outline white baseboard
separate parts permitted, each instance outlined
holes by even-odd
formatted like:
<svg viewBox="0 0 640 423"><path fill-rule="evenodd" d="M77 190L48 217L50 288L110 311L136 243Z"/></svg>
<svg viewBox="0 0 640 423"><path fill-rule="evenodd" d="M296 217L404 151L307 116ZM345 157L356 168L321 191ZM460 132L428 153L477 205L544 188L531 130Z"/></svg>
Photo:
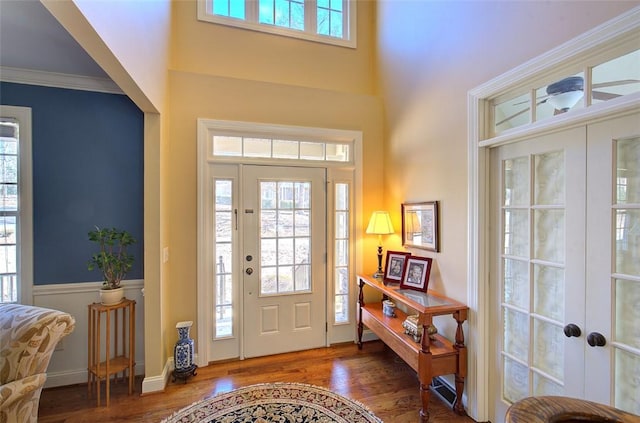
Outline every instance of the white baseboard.
<svg viewBox="0 0 640 423"><path fill-rule="evenodd" d="M54 371L47 371L47 377L44 388L49 388L79 384L83 384L88 382L88 374L87 369L74 369L76 370ZM135 368L135 375L137 376L144 375L145 371L144 363L136 363Z"/></svg>

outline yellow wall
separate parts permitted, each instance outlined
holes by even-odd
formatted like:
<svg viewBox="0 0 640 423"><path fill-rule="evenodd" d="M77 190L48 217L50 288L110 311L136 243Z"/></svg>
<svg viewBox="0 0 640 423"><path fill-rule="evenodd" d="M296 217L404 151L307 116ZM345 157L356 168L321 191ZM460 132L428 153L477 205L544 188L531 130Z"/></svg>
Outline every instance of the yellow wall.
<svg viewBox="0 0 640 423"><path fill-rule="evenodd" d="M196 291L197 265L196 119L203 118L355 130L363 131L364 187L365 215L382 202L381 184L382 140L382 107L379 99L372 95L373 85L371 41L373 4L369 2L359 3L358 16L359 24L357 49L331 46L196 21L196 2L175 2L171 68L169 79L170 109L168 160L169 235L170 255L165 329L175 326L175 322L186 320L197 322ZM165 339L166 353L171 356L177 333ZM191 333L196 337L198 329L194 326ZM368 266L374 267L374 255Z"/></svg>

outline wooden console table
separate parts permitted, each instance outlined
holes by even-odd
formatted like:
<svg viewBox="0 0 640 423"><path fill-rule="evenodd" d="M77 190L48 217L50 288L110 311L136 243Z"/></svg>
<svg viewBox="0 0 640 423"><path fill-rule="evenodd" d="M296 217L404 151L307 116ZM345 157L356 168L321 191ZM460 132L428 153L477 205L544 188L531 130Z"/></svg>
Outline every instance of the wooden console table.
<svg viewBox="0 0 640 423"><path fill-rule="evenodd" d="M88 386L89 396L91 396L95 384L97 391L97 405L100 406L101 396L100 391L101 379L105 379L106 389L106 405L109 406L110 400L110 383L111 375L117 375L121 372L124 379L125 369L128 373L129 395L133 393L133 385L135 373L135 306L136 302L125 298L121 302L114 305L104 305L100 303L93 303L88 306L89 319L88 340ZM105 334L104 340L105 344L105 360L101 361L102 352L101 347L102 335L101 317L103 313L106 315L104 328ZM112 337L112 313L114 320ZM128 334L128 343L126 342Z"/></svg>
<svg viewBox="0 0 640 423"><path fill-rule="evenodd" d="M462 325L467 318L468 307L464 304L431 291L425 293L418 291L399 288L398 284L386 286L381 280L368 276L358 275L359 295L358 348L362 349L362 336L365 325L401 357L406 363L416 371L419 379L422 408L420 412L420 422L427 422L429 418L428 406L430 395L429 387L433 377L448 374L455 374L456 399L453 406L455 412L462 415L466 414L462 402L462 397L467 369L467 353ZM384 316L381 302L365 304L363 289L366 285L383 294L383 300L388 298L413 310L419 317L418 322L423 328L423 333L427 334L427 326L431 325L433 316L444 315L452 315L458 324L454 344L437 333L431 341L429 336L423 335L420 343L415 342L411 336L406 334L402 324L408 315L396 307L395 317Z"/></svg>

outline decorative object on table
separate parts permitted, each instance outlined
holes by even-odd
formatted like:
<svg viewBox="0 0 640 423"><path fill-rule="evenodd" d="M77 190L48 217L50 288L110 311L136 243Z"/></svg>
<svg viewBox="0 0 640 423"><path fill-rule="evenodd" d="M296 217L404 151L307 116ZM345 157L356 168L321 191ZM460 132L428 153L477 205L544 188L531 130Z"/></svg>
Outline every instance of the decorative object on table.
<svg viewBox="0 0 640 423"><path fill-rule="evenodd" d="M403 277L400 283L400 288L412 289L424 292L427 292L432 260L431 258L412 256L407 258L407 260Z"/></svg>
<svg viewBox="0 0 640 423"><path fill-rule="evenodd" d="M374 211L367 226L366 233L371 234L378 235L378 247L377 251L378 267L377 272L372 276L376 278L382 278L384 274L382 268L382 252L383 248L382 239L382 235L394 234L394 232L391 220L388 212L384 211Z"/></svg>
<svg viewBox="0 0 640 423"><path fill-rule="evenodd" d="M193 323L192 321L183 321L177 323L176 326L179 338L174 347L174 364L173 379L174 383L178 379L183 379L185 382L189 376L195 376L197 367L194 362L194 340L190 338L190 329Z"/></svg>
<svg viewBox="0 0 640 423"><path fill-rule="evenodd" d="M439 252L439 231L438 227L439 211L439 205L437 200L432 202L410 203L404 203L401 205L402 223L402 244L406 247L414 247L432 251Z"/></svg>
<svg viewBox="0 0 640 423"><path fill-rule="evenodd" d="M394 317L396 316L395 312L395 308L396 306L394 302L390 300L385 300L381 303L383 303L383 314L389 317Z"/></svg>
<svg viewBox="0 0 640 423"><path fill-rule="evenodd" d="M103 278L103 285L100 291L101 301L103 305L111 305L119 303L124 297L124 290L120 285L127 273L132 268L134 261L134 255L127 253L127 248L136 242L135 238L127 231L114 228L110 228L102 229L96 226L95 230L89 231L88 236L89 240L97 243L99 247L99 251L93 254L87 264L88 270L91 271L97 269L102 272Z"/></svg>
<svg viewBox="0 0 640 423"><path fill-rule="evenodd" d="M410 252L387 251L384 275L383 280L385 284L389 283L400 282L402 278L407 258L411 256Z"/></svg>
<svg viewBox="0 0 640 423"><path fill-rule="evenodd" d="M418 324L419 316L417 315L409 315L402 324L404 329L404 333L413 337L413 339L416 343L420 343L422 338L423 330L423 326ZM436 326L432 325L427 325L427 334L431 340L435 340L434 336L438 331Z"/></svg>
<svg viewBox="0 0 640 423"><path fill-rule="evenodd" d="M383 422L362 404L333 392L326 388L300 383L265 383L239 388L230 392L222 393L195 403L183 409L164 419L161 423L174 423L190 421L202 423L225 422L289 421L312 422L357 423L381 423Z"/></svg>

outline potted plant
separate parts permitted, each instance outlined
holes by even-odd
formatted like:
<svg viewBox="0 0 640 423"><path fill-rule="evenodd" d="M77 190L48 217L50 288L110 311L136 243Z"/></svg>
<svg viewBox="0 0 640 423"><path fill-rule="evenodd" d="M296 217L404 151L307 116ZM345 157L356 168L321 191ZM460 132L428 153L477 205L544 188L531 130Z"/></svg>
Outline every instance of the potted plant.
<svg viewBox="0 0 640 423"><path fill-rule="evenodd" d="M95 242L99 247L99 251L93 254L87 264L89 271L97 269L103 273L103 286L100 292L101 298L101 302L106 305L118 304L124 296L123 288L120 285L122 280L133 265L134 261L134 256L127 252L127 248L136 242L133 236L125 230L121 230L114 228L110 228L102 229L96 226L96 228L88 233L89 240Z"/></svg>

